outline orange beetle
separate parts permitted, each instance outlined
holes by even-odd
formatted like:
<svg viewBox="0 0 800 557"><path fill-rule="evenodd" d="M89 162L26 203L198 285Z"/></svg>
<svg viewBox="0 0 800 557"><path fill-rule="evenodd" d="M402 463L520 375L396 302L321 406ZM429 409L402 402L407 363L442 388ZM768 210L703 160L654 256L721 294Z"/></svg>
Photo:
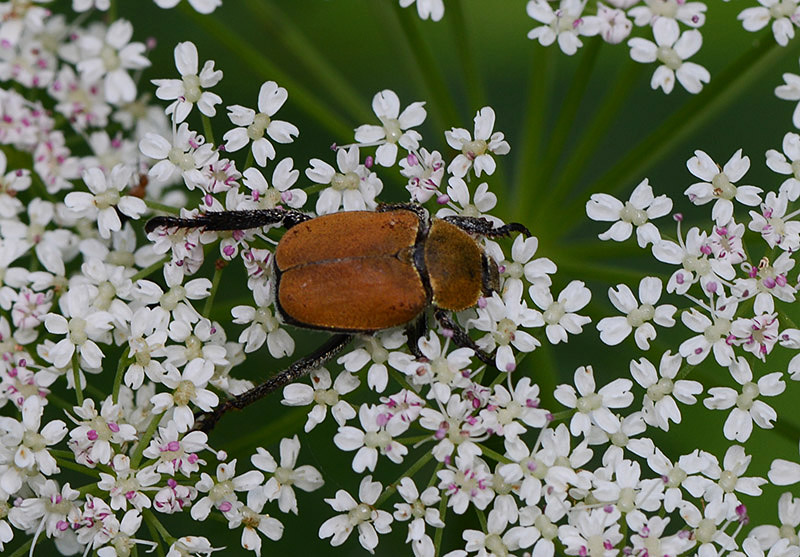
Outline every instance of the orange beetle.
<svg viewBox="0 0 800 557"><path fill-rule="evenodd" d="M228 410L245 406L322 365L344 348L356 333L367 334L399 326L406 326L409 348L414 355L421 357L417 342L427 330L426 309L432 308L435 317L445 330L451 331L454 344L472 348L483 362L492 363L491 356L482 351L452 318L451 313L475 306L481 297L490 295L500 286L497 263L487 256L475 236L500 237L517 231L530 236L528 229L517 222L495 228L487 219L461 216L434 218L417 204L380 205L376 212L366 211L341 212L312 218L298 211L279 209L213 212L195 218L155 217L146 224L149 233L158 227L175 228L198 227L207 230L243 230L281 223L287 230L278 243L273 259L275 298L278 313L286 324L336 333L320 348L249 391L227 401L214 410L201 416L198 428L208 430Z"/></svg>

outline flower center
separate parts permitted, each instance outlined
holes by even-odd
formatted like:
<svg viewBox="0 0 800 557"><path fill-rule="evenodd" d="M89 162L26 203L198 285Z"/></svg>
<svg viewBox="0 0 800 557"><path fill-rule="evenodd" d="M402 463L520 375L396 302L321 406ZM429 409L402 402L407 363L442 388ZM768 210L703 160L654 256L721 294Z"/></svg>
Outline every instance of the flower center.
<svg viewBox="0 0 800 557"><path fill-rule="evenodd" d="M88 336L85 330L87 323L82 317L74 317L70 319L68 326L70 341L76 345L80 345L84 343L88 340Z"/></svg>
<svg viewBox="0 0 800 557"><path fill-rule="evenodd" d="M120 66L120 60L115 49L105 44L101 49L100 56L106 70L111 71L118 69Z"/></svg>
<svg viewBox="0 0 800 557"><path fill-rule="evenodd" d="M647 388L647 397L651 399L653 402L657 402L672 393L673 387L673 382L668 378L661 378L658 382L652 385Z"/></svg>
<svg viewBox="0 0 800 557"><path fill-rule="evenodd" d="M659 46L657 49L657 57L665 66L674 71L681 67L683 62L681 58L673 48L664 46Z"/></svg>
<svg viewBox="0 0 800 557"><path fill-rule="evenodd" d="M336 191L354 190L359 190L360 178L353 172L349 172L345 174L336 173L331 180L331 185Z"/></svg>
<svg viewBox="0 0 800 557"><path fill-rule="evenodd" d="M393 144L399 140L403 133L398 120L394 119L388 119L383 122L386 138L386 142Z"/></svg>
<svg viewBox="0 0 800 557"><path fill-rule="evenodd" d="M247 133L249 139L254 140L262 138L271 121L269 116L264 113L256 113L253 123L248 126Z"/></svg>
<svg viewBox="0 0 800 557"><path fill-rule="evenodd" d="M644 304L639 307L631 311L627 316L627 320L631 327L638 327L650 320L654 317L655 309L651 304Z"/></svg>
<svg viewBox="0 0 800 557"><path fill-rule="evenodd" d="M184 93L184 97L187 102L193 103L197 103L200 99L202 92L200 85L200 81L197 75L192 74L190 75L184 75L182 78Z"/></svg>
<svg viewBox="0 0 800 557"><path fill-rule="evenodd" d="M476 140L465 142L462 147L462 152L468 159L473 160L479 156L485 153L487 149L487 144L485 140L476 139Z"/></svg>
<svg viewBox="0 0 800 557"><path fill-rule="evenodd" d="M360 503L359 505L350 511L349 510L348 517L351 525L356 526L361 523L369 520L371 516L372 512L371 508L365 503Z"/></svg>
<svg viewBox="0 0 800 557"><path fill-rule="evenodd" d="M564 308L562 304L558 302L555 302L544 312L543 317L545 322L551 325L558 324L561 319L566 313Z"/></svg>
<svg viewBox="0 0 800 557"><path fill-rule="evenodd" d="M185 406L196 396L196 387L190 380L182 380L176 388L173 394L173 400L177 406Z"/></svg>
<svg viewBox="0 0 800 557"><path fill-rule="evenodd" d="M736 403L737 407L748 412L751 408L754 401L760 393L757 384L752 382L747 382L743 387L742 393L737 398Z"/></svg>
<svg viewBox="0 0 800 557"><path fill-rule="evenodd" d="M713 196L720 198L730 200L734 199L737 191L737 188L730 181L725 173L719 173L712 179L711 183L713 187Z"/></svg>
<svg viewBox="0 0 800 557"><path fill-rule="evenodd" d="M625 205L620 212L620 216L621 220L628 222L636 226L641 226L647 222L647 213L643 210L636 208L630 201L626 201Z"/></svg>

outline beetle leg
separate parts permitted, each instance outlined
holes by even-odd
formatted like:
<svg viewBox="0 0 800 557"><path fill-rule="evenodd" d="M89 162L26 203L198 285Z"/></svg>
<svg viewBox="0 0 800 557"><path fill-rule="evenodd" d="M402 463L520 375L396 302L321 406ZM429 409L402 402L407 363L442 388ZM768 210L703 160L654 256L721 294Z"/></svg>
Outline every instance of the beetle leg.
<svg viewBox="0 0 800 557"><path fill-rule="evenodd" d="M524 225L518 223L510 223L500 227L495 228L489 220L479 217L453 216L447 216L442 219L455 225L469 233L487 237L501 237L508 236L513 232L519 232L528 237L532 236L530 232Z"/></svg>
<svg viewBox="0 0 800 557"><path fill-rule="evenodd" d="M473 349L477 357L483 362L488 365L494 366L494 359L491 355L480 349L473 339L468 335L464 329L453 320L449 312L438 308L434 310L434 317L444 329L452 332L452 339L454 343L460 347L465 347Z"/></svg>
<svg viewBox="0 0 800 557"><path fill-rule="evenodd" d="M149 220L145 226L146 232L151 232L156 228L161 226L169 228L200 228L217 231L228 230L243 230L262 227L271 224L280 223L288 229L297 224L313 218L299 211L279 209L265 209L261 210L235 211L223 211L209 212L194 218L182 218L170 216L158 216Z"/></svg>
<svg viewBox="0 0 800 557"><path fill-rule="evenodd" d="M419 360L425 358L419 347L419 339L425 336L428 328L425 313L410 323L406 327L406 334L408 341L408 347L414 357Z"/></svg>
<svg viewBox="0 0 800 557"><path fill-rule="evenodd" d="M354 334L336 334L315 351L291 364L288 368L271 377L259 385L233 398L229 399L212 410L196 415L193 430L210 431L221 417L231 409L241 409L257 401L278 389L293 382L312 371L322 366L334 357L354 338Z"/></svg>

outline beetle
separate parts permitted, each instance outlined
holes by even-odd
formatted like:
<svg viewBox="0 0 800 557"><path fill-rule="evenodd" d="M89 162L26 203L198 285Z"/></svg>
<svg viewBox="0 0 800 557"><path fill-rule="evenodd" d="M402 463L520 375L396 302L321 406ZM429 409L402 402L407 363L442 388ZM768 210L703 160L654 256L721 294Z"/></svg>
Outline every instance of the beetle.
<svg viewBox="0 0 800 557"><path fill-rule="evenodd" d="M385 329L405 326L411 354L421 357L417 341L426 333L428 308L444 329L452 332L452 340L457 345L472 348L482 361L491 365L493 358L483 351L452 318L452 313L470 308L499 288L499 270L496 262L486 254L476 237L503 237L517 231L529 237L530 231L521 223L511 223L496 228L485 218L462 216L431 217L421 205L411 203L381 204L376 211L341 212L313 217L296 210L274 209L209 212L195 218L160 216L152 218L144 227L149 234L158 228L201 228L212 231L243 230L278 224L287 229L275 248L273 260L275 305L280 318L286 323L297 327L327 331L334 334L321 347L249 391L230 399L212 411L200 415L196 428L208 431L224 413L233 408L242 408L319 367L334 357L358 334L372 334Z"/></svg>

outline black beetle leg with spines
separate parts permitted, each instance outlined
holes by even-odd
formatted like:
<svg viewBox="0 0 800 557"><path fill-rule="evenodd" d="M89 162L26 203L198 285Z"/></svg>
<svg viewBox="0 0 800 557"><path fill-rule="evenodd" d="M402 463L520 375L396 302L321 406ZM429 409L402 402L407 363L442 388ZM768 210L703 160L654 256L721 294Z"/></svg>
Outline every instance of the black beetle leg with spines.
<svg viewBox="0 0 800 557"><path fill-rule="evenodd" d="M513 232L519 232L527 237L531 237L531 232L523 225L519 223L511 223L495 228L489 220L481 217L453 216L447 216L442 219L471 234L493 238L498 237L507 237Z"/></svg>
<svg viewBox="0 0 800 557"><path fill-rule="evenodd" d="M312 353L298 360L285 369L253 388L222 403L213 410L196 414L193 430L209 432L223 415L233 409L242 409L286 385L323 366L345 348L354 338L354 334L336 334L329 338L325 343Z"/></svg>
<svg viewBox="0 0 800 557"><path fill-rule="evenodd" d="M427 317L424 314L407 325L405 330L407 339L407 346L414 357L418 360L422 360L426 358L422 353L419 347L419 339L424 337L428 331Z"/></svg>
<svg viewBox="0 0 800 557"><path fill-rule="evenodd" d="M156 227L177 228L201 228L211 231L246 230L279 223L286 229L313 218L297 210L271 209L261 210L229 211L209 212L193 218L185 218L170 216L157 216L148 221L145 227L146 232L152 232Z"/></svg>
<svg viewBox="0 0 800 557"><path fill-rule="evenodd" d="M434 317L444 329L452 332L452 340L457 346L470 348L474 350L476 356L483 362L488 365L495 366L494 358L489 354L482 350L460 325L453 320L452 316L447 310L437 309L434 312Z"/></svg>

